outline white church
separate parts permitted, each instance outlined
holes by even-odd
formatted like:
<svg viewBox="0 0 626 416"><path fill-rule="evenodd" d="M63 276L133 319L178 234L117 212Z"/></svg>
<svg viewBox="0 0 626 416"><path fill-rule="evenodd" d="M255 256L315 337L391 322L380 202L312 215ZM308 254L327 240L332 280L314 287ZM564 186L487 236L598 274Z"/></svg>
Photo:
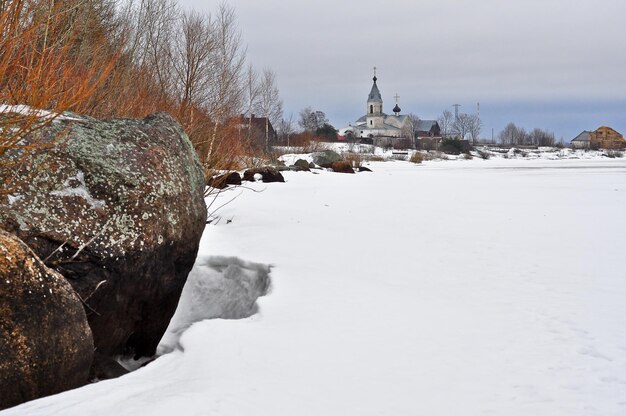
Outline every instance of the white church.
<svg viewBox="0 0 626 416"><path fill-rule="evenodd" d="M383 112L383 102L381 94L377 85L378 78L374 74L372 87L367 100L366 114L347 127L339 129L338 133L340 140L347 140L351 138L367 141L386 138L391 139L410 138L413 129L410 126L411 121L408 115L400 115L401 110L397 101L393 110L394 115L388 115ZM433 120L419 120L419 125L417 128L419 137L434 137L439 136L440 130L437 121Z"/></svg>

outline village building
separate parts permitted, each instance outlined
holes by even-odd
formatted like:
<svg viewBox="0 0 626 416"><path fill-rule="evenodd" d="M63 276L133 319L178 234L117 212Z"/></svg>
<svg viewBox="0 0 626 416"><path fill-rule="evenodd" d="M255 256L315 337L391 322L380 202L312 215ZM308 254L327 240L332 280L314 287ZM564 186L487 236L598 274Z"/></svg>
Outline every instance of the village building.
<svg viewBox="0 0 626 416"><path fill-rule="evenodd" d="M368 96L366 106L366 114L361 117L347 127L341 128L338 133L339 140L357 141L382 145L392 145L402 140L407 140L414 146L414 139L425 137L440 137L440 129L437 120L419 120L417 126L412 126L413 121L409 115L402 115L397 96L392 116L383 112L383 99L377 84L378 77L374 74L372 87Z"/></svg>
<svg viewBox="0 0 626 416"><path fill-rule="evenodd" d="M601 148L606 149L621 149L626 148L626 141L622 134L611 128L606 126L602 126L594 131L583 131L571 141L572 148L583 149L597 149Z"/></svg>
<svg viewBox="0 0 626 416"><path fill-rule="evenodd" d="M234 120L231 120L238 132L240 138L245 138L250 144L255 145L260 148L266 147L272 145L276 145L278 141L278 136L270 120L266 117L256 117L254 113L248 116L242 114Z"/></svg>

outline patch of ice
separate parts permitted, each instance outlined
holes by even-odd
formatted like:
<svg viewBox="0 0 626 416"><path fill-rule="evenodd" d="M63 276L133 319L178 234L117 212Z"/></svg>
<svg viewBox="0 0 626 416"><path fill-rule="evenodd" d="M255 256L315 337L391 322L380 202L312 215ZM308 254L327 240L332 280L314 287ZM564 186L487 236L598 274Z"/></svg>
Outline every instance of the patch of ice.
<svg viewBox="0 0 626 416"><path fill-rule="evenodd" d="M208 319L240 319L250 317L258 311L256 300L267 293L270 282L270 266L262 264L247 262L235 257L210 256L197 259L196 263L188 277L179 301L178 307L157 349L157 354L164 354L179 348L178 342L181 336L193 323Z"/></svg>

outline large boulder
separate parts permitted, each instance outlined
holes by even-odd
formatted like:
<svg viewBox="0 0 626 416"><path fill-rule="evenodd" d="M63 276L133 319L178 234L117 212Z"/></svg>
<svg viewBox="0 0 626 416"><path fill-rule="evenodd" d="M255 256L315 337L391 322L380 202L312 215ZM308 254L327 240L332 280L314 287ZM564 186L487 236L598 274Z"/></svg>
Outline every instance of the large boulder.
<svg viewBox="0 0 626 416"><path fill-rule="evenodd" d="M30 163L18 172L18 186L9 197L0 197L0 227L17 235L42 259L66 278L84 301L85 308L98 354L111 356L119 354L141 356L152 356L175 310L187 276L193 265L206 221L203 171L191 143L179 124L166 114L157 114L141 120L118 119L102 121L80 116L62 117L25 139L24 143L38 140L51 146L34 151L28 159ZM15 151L4 157L18 157Z"/></svg>
<svg viewBox="0 0 626 416"><path fill-rule="evenodd" d="M348 161L336 161L338 162L334 162L331 166L331 168L334 172L341 173L350 173L354 174L355 173L350 162Z"/></svg>
<svg viewBox="0 0 626 416"><path fill-rule="evenodd" d="M317 165L324 168L332 168L332 164L339 161L344 159L337 153L331 150L324 150L326 151L313 153L313 162Z"/></svg>
<svg viewBox="0 0 626 416"><path fill-rule="evenodd" d="M310 167L309 162L303 159L299 159L294 163L293 167L295 167L297 171L310 171Z"/></svg>
<svg viewBox="0 0 626 416"><path fill-rule="evenodd" d="M207 185L214 188L219 189L224 189L230 185L241 185L242 181L241 177L239 173L234 171L210 177L207 181Z"/></svg>
<svg viewBox="0 0 626 416"><path fill-rule="evenodd" d="M27 246L16 237L0 229L0 409L11 407L23 402L81 386L87 383L94 349L92 336L82 304L72 287L63 276L46 267Z"/></svg>

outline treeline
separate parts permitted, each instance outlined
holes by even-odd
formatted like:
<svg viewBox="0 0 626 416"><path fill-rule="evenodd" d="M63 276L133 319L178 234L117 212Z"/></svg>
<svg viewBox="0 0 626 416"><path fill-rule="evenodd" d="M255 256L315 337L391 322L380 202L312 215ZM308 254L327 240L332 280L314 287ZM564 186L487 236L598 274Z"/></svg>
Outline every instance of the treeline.
<svg viewBox="0 0 626 416"><path fill-rule="evenodd" d="M539 128L535 128L530 131L526 131L523 127L519 127L511 122L505 126L505 128L499 133L498 138L501 144L506 145L517 145L540 146L555 146L555 138L554 133Z"/></svg>
<svg viewBox="0 0 626 416"><path fill-rule="evenodd" d="M236 20L234 9L222 2L211 15L183 10L172 0L0 0L0 104L24 104L34 108L56 111L73 111L97 117L141 117L164 110L174 116L183 126L208 169L233 167L245 156L258 151L263 144L241 130L240 114L255 114L277 122L282 116L282 107L274 73L268 69L258 72L246 60L246 50ZM0 124L0 133L5 147L12 142ZM8 116L4 113L5 127Z"/></svg>

